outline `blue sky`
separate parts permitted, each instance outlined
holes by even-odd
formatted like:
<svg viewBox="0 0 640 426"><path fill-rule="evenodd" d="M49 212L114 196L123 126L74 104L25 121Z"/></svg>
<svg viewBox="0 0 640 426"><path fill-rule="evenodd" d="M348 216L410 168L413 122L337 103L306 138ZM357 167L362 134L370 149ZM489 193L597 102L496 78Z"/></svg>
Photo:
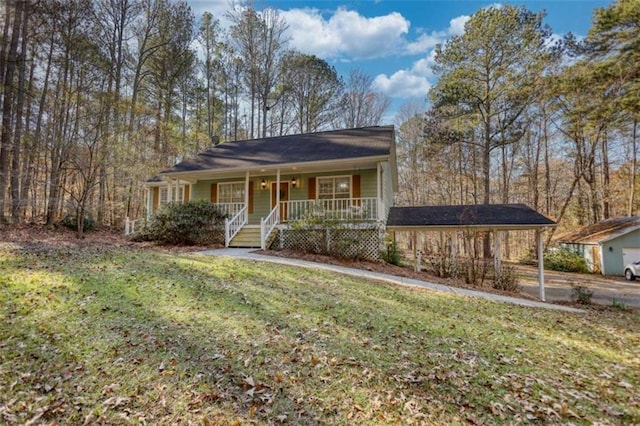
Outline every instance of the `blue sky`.
<svg viewBox="0 0 640 426"><path fill-rule="evenodd" d="M254 6L259 10L267 6L278 9L289 25L290 46L308 54L314 54L335 66L341 75L346 76L351 68L360 68L374 78L375 88L391 97L393 102L391 110L384 121L391 122L393 116L403 103L425 101L428 88L438 80L431 71L433 48L453 35L462 34L467 18L481 8L499 3L488 1L456 0L444 1L440 0L314 1L301 0L271 1L254 0ZM533 11L547 10L546 22L558 37L570 32L583 37L590 27L594 8L608 6L612 1L592 0L537 1L530 0L516 2L508 1L503 3L522 5ZM204 11L209 11L225 25L224 13L231 7L227 0L189 0L198 20Z"/></svg>

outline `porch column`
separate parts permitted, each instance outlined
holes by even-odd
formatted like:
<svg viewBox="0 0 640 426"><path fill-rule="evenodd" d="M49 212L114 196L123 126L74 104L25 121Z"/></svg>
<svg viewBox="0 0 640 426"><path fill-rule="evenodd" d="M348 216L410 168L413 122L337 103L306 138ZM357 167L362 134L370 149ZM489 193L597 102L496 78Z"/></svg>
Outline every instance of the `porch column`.
<svg viewBox="0 0 640 426"><path fill-rule="evenodd" d="M177 179L175 181L175 196L176 202L180 202L184 201L184 192L182 199L178 199L178 198L180 195L180 181L181 180Z"/></svg>
<svg viewBox="0 0 640 426"><path fill-rule="evenodd" d="M147 209L146 213L147 219L150 219L152 214L153 206L153 188L151 187L147 187Z"/></svg>
<svg viewBox="0 0 640 426"><path fill-rule="evenodd" d="M382 210L381 193L382 193L381 186L381 163L377 162L377 170L376 191L376 195L377 215L377 219L378 221L382 221Z"/></svg>
<svg viewBox="0 0 640 426"><path fill-rule="evenodd" d="M173 181L171 178L169 178L167 186L167 204L171 203L173 199L173 189L172 185Z"/></svg>
<svg viewBox="0 0 640 426"><path fill-rule="evenodd" d="M247 213L248 213L249 195L249 189L250 191L249 184L249 175L250 175L249 171L246 171L245 180L245 191L244 204L247 209Z"/></svg>
<svg viewBox="0 0 640 426"><path fill-rule="evenodd" d="M543 245L542 242L543 230L541 229L536 232L537 236L537 244L538 270L539 292L539 297L541 301L545 302L544 273Z"/></svg>
<svg viewBox="0 0 640 426"><path fill-rule="evenodd" d="M276 207L278 208L277 212L278 222L280 219L280 170L278 167L277 171L276 182Z"/></svg>

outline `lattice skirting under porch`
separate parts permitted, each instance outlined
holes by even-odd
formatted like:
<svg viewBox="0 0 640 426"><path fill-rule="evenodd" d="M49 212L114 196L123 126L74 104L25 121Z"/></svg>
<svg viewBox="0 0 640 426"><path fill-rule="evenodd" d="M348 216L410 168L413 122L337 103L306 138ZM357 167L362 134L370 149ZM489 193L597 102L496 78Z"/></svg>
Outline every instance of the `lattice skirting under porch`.
<svg viewBox="0 0 640 426"><path fill-rule="evenodd" d="M281 228L271 247L275 249L288 249L306 253L325 254L345 258L376 261L380 259L380 251L384 248L385 234L384 228L377 225L361 226L351 226L345 225L344 227L330 228L313 227L300 229Z"/></svg>

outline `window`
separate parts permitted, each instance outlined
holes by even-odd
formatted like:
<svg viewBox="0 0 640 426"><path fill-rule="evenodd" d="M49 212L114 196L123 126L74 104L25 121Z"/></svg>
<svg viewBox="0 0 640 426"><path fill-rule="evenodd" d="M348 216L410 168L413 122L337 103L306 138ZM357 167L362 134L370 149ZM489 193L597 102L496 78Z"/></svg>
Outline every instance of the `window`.
<svg viewBox="0 0 640 426"><path fill-rule="evenodd" d="M230 183L218 183L218 203L245 203L245 182L232 182Z"/></svg>
<svg viewBox="0 0 640 426"><path fill-rule="evenodd" d="M351 198L351 176L343 176L341 177L318 178L318 198L322 199Z"/></svg>
<svg viewBox="0 0 640 426"><path fill-rule="evenodd" d="M160 187L159 192L159 205L166 205L169 201L174 202L184 202L184 185L180 185L178 188L178 191L176 191L175 187L172 187L172 200L169 200L169 187Z"/></svg>
<svg viewBox="0 0 640 426"><path fill-rule="evenodd" d="M162 187L161 186L160 191L159 205L163 205L167 204L168 200L168 188L166 187Z"/></svg>

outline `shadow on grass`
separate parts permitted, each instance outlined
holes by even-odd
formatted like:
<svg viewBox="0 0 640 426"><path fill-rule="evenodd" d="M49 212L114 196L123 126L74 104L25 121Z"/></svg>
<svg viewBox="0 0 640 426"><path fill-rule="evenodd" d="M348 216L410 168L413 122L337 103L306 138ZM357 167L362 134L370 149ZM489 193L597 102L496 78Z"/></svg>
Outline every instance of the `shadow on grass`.
<svg viewBox="0 0 640 426"><path fill-rule="evenodd" d="M547 421L567 420L579 408L584 419L638 420L638 409L628 408L628 400L639 397L637 391L630 389L587 402L570 394L586 380L595 380L603 365L618 365L602 385L622 382L637 385L637 367L628 351L612 355L610 343L611 322L596 323L584 318L406 289L327 273L245 261L123 249L58 250L47 248L0 259L0 269L17 272L3 284L5 316L2 327L2 386L10 391L0 398L5 417L18 422L40 416L44 420L83 422L139 421L168 423L214 419L219 423L255 420L301 423L388 422L418 418L454 422L471 416L477 420L514 419L536 405L536 416ZM526 388L526 380L535 380L529 395L511 402L513 409L501 412L494 404L506 404L501 398L514 392L512 386ZM544 411L558 401L569 407L564 414ZM639 335L620 331L617 338L622 346ZM562 368L578 373L573 378L555 374ZM544 363L530 362L533 353ZM613 414L602 413L603 402Z"/></svg>

